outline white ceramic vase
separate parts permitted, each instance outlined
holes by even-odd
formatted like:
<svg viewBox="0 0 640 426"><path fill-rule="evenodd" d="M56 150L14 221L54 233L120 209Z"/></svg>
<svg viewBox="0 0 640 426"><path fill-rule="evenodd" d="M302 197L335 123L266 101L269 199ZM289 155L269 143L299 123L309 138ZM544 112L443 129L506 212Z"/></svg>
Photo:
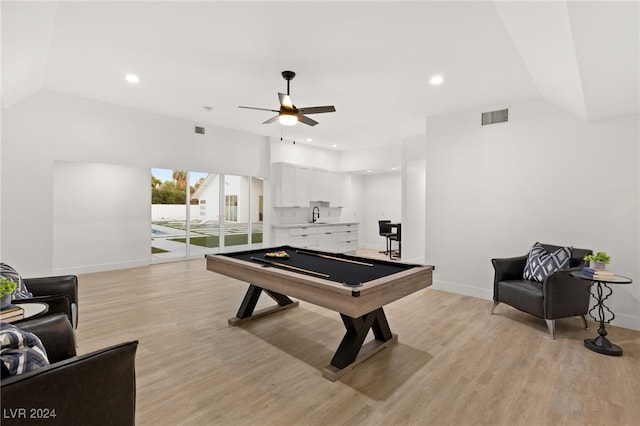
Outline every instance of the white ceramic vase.
<svg viewBox="0 0 640 426"><path fill-rule="evenodd" d="M1 296L0 297L0 308L3 308L11 304L12 296L12 294L6 294Z"/></svg>

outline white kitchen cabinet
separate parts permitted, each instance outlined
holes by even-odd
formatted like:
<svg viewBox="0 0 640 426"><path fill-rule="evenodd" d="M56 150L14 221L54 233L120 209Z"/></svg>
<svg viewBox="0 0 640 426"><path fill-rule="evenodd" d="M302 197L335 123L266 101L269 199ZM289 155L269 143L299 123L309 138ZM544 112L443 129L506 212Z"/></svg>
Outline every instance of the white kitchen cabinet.
<svg viewBox="0 0 640 426"><path fill-rule="evenodd" d="M344 225L340 225L338 229L338 247L337 251L342 253L354 251L358 249L358 224L346 224Z"/></svg>
<svg viewBox="0 0 640 426"><path fill-rule="evenodd" d="M351 195L351 176L345 173L331 172L326 170L309 168L281 162L273 163L273 191L275 207L309 207L309 203L318 201L329 202L332 207L339 207L348 206Z"/></svg>
<svg viewBox="0 0 640 426"><path fill-rule="evenodd" d="M292 207L297 205L295 197L296 167L285 163L274 163L272 170L273 170L274 204L275 207Z"/></svg>
<svg viewBox="0 0 640 426"><path fill-rule="evenodd" d="M303 227L291 228L289 231L289 244L296 247L317 249L319 245L318 233L319 229L314 226L301 226Z"/></svg>
<svg viewBox="0 0 640 426"><path fill-rule="evenodd" d="M333 252L338 252L338 226L323 226L318 228L318 249L321 250Z"/></svg>
<svg viewBox="0 0 640 426"><path fill-rule="evenodd" d="M309 207L310 195L311 169L302 167L295 167L295 174L294 197L294 205L301 207Z"/></svg>
<svg viewBox="0 0 640 426"><path fill-rule="evenodd" d="M357 250L358 246L358 223L349 223L347 224L314 224L294 226L290 225L284 226L273 226L274 245L289 245L301 248L307 248L339 253L350 252Z"/></svg>
<svg viewBox="0 0 640 426"><path fill-rule="evenodd" d="M331 177L329 172L325 170L311 170L310 189L310 194L309 192L310 201L317 201L330 202L331 194Z"/></svg>

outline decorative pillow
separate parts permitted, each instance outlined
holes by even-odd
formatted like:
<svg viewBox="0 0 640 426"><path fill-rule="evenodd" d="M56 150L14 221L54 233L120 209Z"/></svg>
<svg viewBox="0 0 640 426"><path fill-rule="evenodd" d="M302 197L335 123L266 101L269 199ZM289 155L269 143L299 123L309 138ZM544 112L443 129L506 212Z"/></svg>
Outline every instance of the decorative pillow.
<svg viewBox="0 0 640 426"><path fill-rule="evenodd" d="M15 269L8 265L4 263L0 263L0 276L7 279L11 280L17 284L17 288L13 294L12 299L15 300L24 299L33 297L33 294L27 290L27 288L21 276Z"/></svg>
<svg viewBox="0 0 640 426"><path fill-rule="evenodd" d="M9 376L21 374L49 365L48 357L40 339L35 334L24 331L14 325L4 322L0 322L0 362L2 378Z"/></svg>
<svg viewBox="0 0 640 426"><path fill-rule="evenodd" d="M529 253L522 277L526 280L542 282L550 275L559 269L568 268L570 265L570 261L572 253L572 247L562 247L551 253L550 253L538 242L536 242Z"/></svg>

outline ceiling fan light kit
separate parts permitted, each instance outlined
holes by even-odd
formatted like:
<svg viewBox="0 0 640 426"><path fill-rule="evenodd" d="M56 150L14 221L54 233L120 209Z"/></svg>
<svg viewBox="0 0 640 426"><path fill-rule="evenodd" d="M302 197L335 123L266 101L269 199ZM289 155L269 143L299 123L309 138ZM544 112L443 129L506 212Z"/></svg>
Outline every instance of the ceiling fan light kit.
<svg viewBox="0 0 640 426"><path fill-rule="evenodd" d="M294 113L289 111L281 111L278 117L278 121L283 125L288 126L292 126L296 124L298 120L297 114Z"/></svg>
<svg viewBox="0 0 640 426"><path fill-rule="evenodd" d="M335 106L321 106L301 108L297 108L292 102L290 96L290 81L297 75L292 71L283 71L282 76L287 82L287 94L278 93L280 105L279 110L242 106L238 106L241 108L277 112L277 115L265 121L263 124L268 124L278 120L282 125L293 126L299 121L310 126L314 126L319 123L305 115L331 112L335 112Z"/></svg>

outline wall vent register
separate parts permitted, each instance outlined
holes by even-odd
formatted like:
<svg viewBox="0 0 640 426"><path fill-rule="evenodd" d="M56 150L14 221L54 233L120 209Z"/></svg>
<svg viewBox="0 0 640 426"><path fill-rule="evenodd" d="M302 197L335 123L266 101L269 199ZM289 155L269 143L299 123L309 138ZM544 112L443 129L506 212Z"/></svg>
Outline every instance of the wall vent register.
<svg viewBox="0 0 640 426"><path fill-rule="evenodd" d="M482 126L501 123L505 123L509 121L509 109L503 109L487 112L483 112L481 116L481 124Z"/></svg>

